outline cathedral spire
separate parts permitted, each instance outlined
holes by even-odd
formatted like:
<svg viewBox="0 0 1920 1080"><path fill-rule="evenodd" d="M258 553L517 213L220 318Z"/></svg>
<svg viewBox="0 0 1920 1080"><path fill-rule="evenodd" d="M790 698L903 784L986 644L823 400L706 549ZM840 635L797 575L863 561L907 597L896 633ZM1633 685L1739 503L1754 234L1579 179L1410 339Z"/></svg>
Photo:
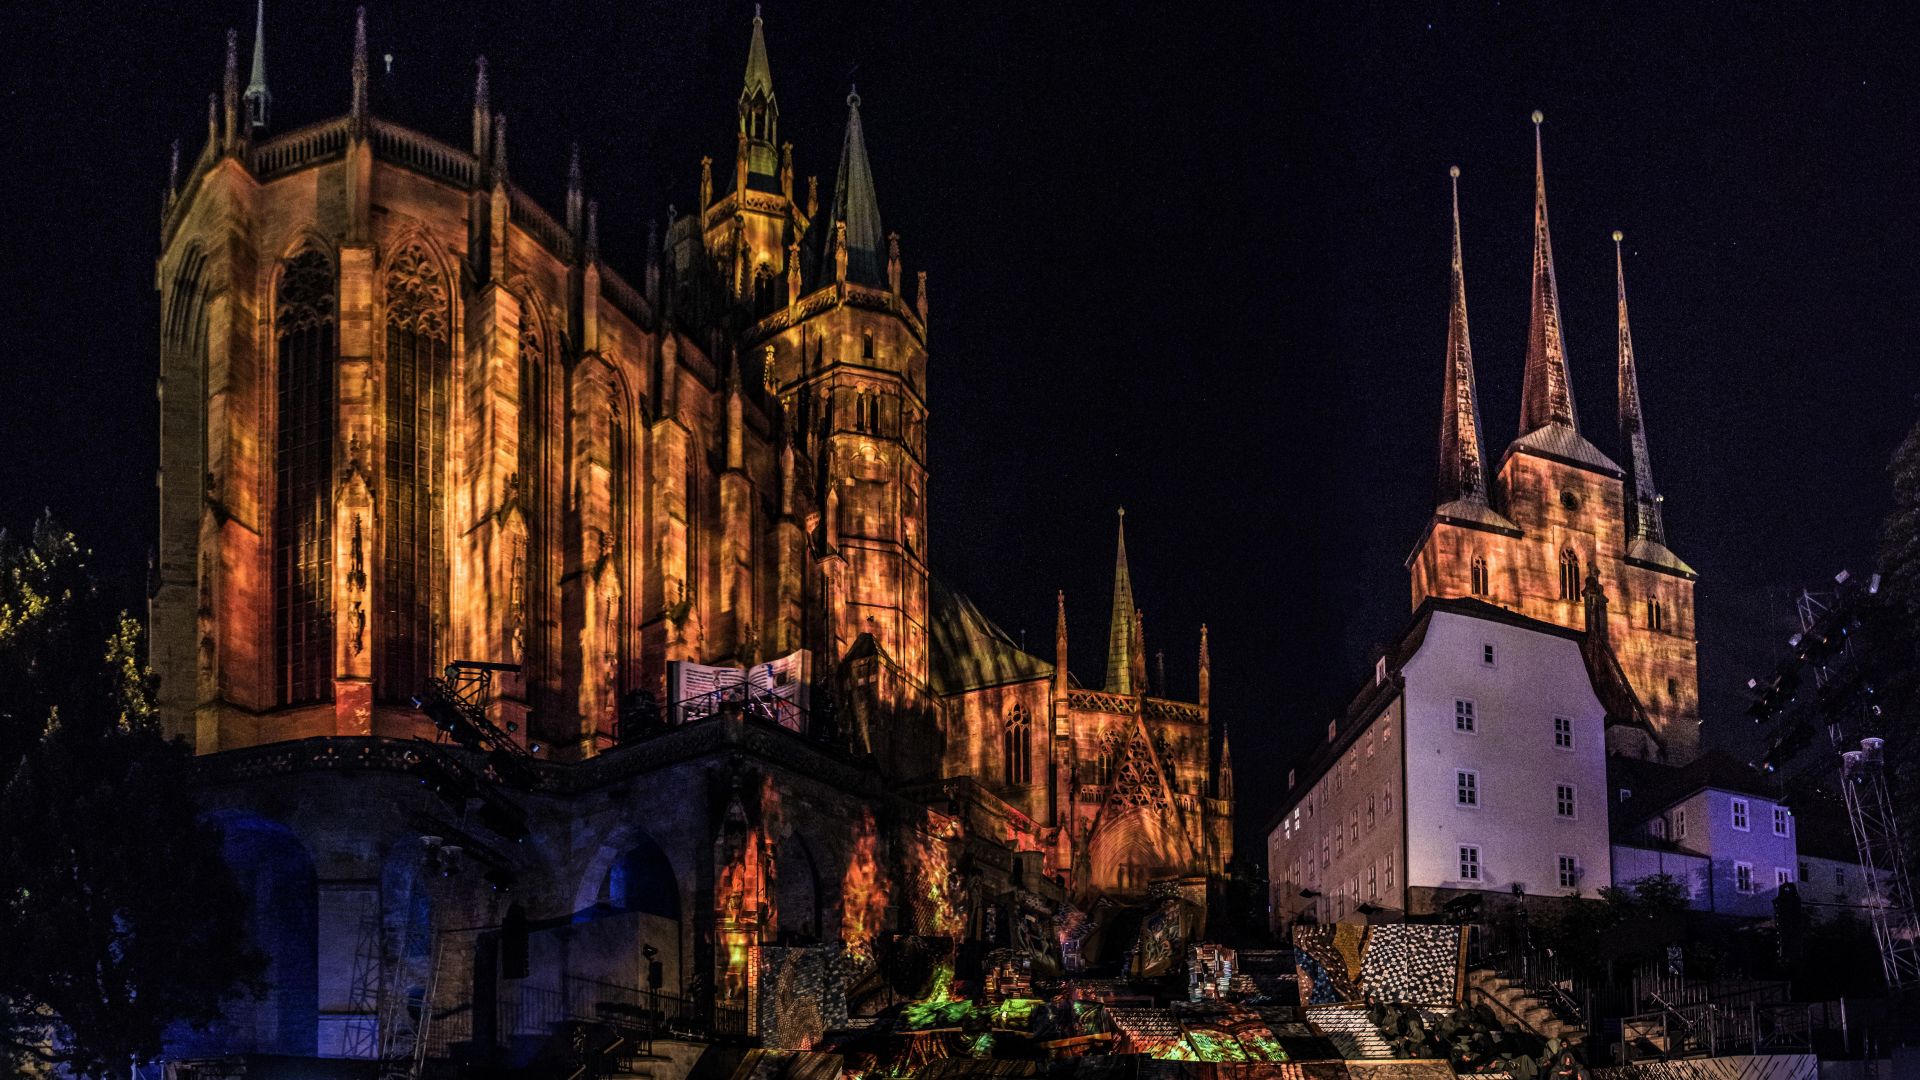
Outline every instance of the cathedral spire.
<svg viewBox="0 0 1920 1080"><path fill-rule="evenodd" d="M1109 653L1104 688L1107 693L1133 694L1133 653L1135 608L1125 544L1124 525L1124 507L1118 510L1118 535L1114 579L1114 594L1109 636Z"/></svg>
<svg viewBox="0 0 1920 1080"><path fill-rule="evenodd" d="M1618 408L1621 446L1626 453L1627 537L1629 544L1643 540L1664 546L1665 541L1660 498L1653 483L1637 378L1637 373L1629 322L1622 249L1623 234L1617 230L1612 235L1616 245L1616 264L1618 327Z"/></svg>
<svg viewBox="0 0 1920 1080"><path fill-rule="evenodd" d="M1064 590L1059 590L1057 595L1056 638L1054 693L1055 697L1063 699L1067 696L1070 685L1068 653L1068 633Z"/></svg>
<svg viewBox="0 0 1920 1080"><path fill-rule="evenodd" d="M1535 110L1536 178L1531 308L1521 408L1520 434L1524 436L1551 424L1561 424L1578 432L1573 395L1569 377L1548 222L1541 130L1544 114Z"/></svg>
<svg viewBox="0 0 1920 1080"><path fill-rule="evenodd" d="M1459 501L1487 507L1487 482L1467 313L1458 191L1459 167L1449 169L1452 180L1452 252L1449 283L1450 305L1447 339L1445 388L1440 436L1437 505L1444 507Z"/></svg>
<svg viewBox="0 0 1920 1080"><path fill-rule="evenodd" d="M264 0L257 0L256 13L256 31L254 40L250 79L244 94L245 107L249 132L268 127L271 102L271 94L267 86L264 41Z"/></svg>
<svg viewBox="0 0 1920 1080"><path fill-rule="evenodd" d="M743 87L738 102L739 126L739 158L736 171L735 190L743 190L749 186L748 176L759 176L771 180L781 173L781 157L778 147L777 127L779 110L772 83L759 6L756 4Z"/></svg>
<svg viewBox="0 0 1920 1080"><path fill-rule="evenodd" d="M848 279L859 284L885 289L885 240L872 176L865 145L860 110L861 100L856 91L847 97L848 116L833 197L826 221L845 224L845 246L848 264Z"/></svg>

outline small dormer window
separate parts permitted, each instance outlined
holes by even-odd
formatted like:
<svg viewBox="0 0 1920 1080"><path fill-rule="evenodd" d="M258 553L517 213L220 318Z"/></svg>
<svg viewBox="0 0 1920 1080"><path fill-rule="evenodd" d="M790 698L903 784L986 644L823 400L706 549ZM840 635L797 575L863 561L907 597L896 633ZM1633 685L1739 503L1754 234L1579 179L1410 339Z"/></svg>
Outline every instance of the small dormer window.
<svg viewBox="0 0 1920 1080"><path fill-rule="evenodd" d="M1386 681L1387 675L1387 660L1384 655L1376 659L1375 668L1375 679L1376 685L1382 684Z"/></svg>

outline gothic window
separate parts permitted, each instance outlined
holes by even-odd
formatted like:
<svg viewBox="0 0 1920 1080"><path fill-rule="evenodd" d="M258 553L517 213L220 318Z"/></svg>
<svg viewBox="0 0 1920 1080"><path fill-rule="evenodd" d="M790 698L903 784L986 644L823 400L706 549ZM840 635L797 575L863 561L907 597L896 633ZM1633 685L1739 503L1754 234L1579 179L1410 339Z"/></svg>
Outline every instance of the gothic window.
<svg viewBox="0 0 1920 1080"><path fill-rule="evenodd" d="M756 267L753 284L753 304L756 315L762 317L772 312L775 306L774 287L774 275L770 264L764 261Z"/></svg>
<svg viewBox="0 0 1920 1080"><path fill-rule="evenodd" d="M1471 592L1477 596L1485 596L1489 593L1488 580L1488 569L1485 557L1477 555L1471 561Z"/></svg>
<svg viewBox="0 0 1920 1080"><path fill-rule="evenodd" d="M867 359L872 360L875 356L875 351L873 335L871 331L863 331L862 354L863 359Z"/></svg>
<svg viewBox="0 0 1920 1080"><path fill-rule="evenodd" d="M386 347L384 467L381 485L383 529L380 620L375 692L384 701L405 701L420 690L432 671L438 625L439 585L445 570L442 511L450 357L448 285L428 254L416 245L399 253L385 280Z"/></svg>
<svg viewBox="0 0 1920 1080"><path fill-rule="evenodd" d="M610 408L608 457L609 479L609 526L613 558L628 549L629 497L631 481L631 443L626 424L617 399ZM616 691L625 691L627 678L625 597L628 587L624 573L617 607L606 614L616 636Z"/></svg>
<svg viewBox="0 0 1920 1080"><path fill-rule="evenodd" d="M1006 782L1012 786L1024 786L1031 783L1031 718L1023 706L1015 705L1009 715L1003 733L1003 755L1005 763Z"/></svg>
<svg viewBox="0 0 1920 1080"><path fill-rule="evenodd" d="M331 484L334 424L334 379L336 344L335 275L327 255L311 249L292 258L284 268L277 295L275 318L277 409L273 535L273 572L275 699L282 706L322 701L332 696L333 628L331 616Z"/></svg>
<svg viewBox="0 0 1920 1080"><path fill-rule="evenodd" d="M526 522L528 541L517 586L521 594L514 600L525 607L528 599L537 604L545 594L544 580L535 574L544 545L539 540L543 536L547 474L545 449L548 360L545 342L530 302L522 305L519 340L519 401L517 471L518 500ZM545 614L538 610L523 610L519 616L522 625L540 625ZM530 645L538 645L536 635L527 632L524 637ZM535 655L529 652L522 661L532 661Z"/></svg>
<svg viewBox="0 0 1920 1080"><path fill-rule="evenodd" d="M1649 599L1647 603L1647 620L1649 628L1656 631L1663 631L1666 627L1665 611L1662 602L1656 599Z"/></svg>
<svg viewBox="0 0 1920 1080"><path fill-rule="evenodd" d="M1581 598L1581 584L1579 558L1572 548L1567 548L1560 555L1560 598L1565 601L1575 601Z"/></svg>

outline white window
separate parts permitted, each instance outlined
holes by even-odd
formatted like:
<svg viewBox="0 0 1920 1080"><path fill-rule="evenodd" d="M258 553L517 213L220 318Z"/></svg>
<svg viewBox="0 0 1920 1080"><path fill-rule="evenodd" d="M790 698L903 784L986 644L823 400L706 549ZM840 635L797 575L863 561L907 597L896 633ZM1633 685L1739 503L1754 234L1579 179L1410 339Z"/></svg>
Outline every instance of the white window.
<svg viewBox="0 0 1920 1080"><path fill-rule="evenodd" d="M1787 868L1781 867L1775 867L1775 874L1776 890L1780 887L1793 882L1793 872Z"/></svg>
<svg viewBox="0 0 1920 1080"><path fill-rule="evenodd" d="M1686 813L1684 808L1675 808L1673 822L1673 839L1678 840L1683 840L1687 837Z"/></svg>
<svg viewBox="0 0 1920 1080"><path fill-rule="evenodd" d="M1330 744L1336 740L1337 728L1337 721L1330 721L1327 730L1327 740Z"/></svg>
<svg viewBox="0 0 1920 1080"><path fill-rule="evenodd" d="M1622 805L1631 800L1633 792L1631 788L1622 787L1618 789L1617 796L1618 800Z"/></svg>
<svg viewBox="0 0 1920 1080"><path fill-rule="evenodd" d="M1329 866L1330 862L1330 853L1331 849L1329 841L1324 835L1321 840L1320 863L1321 868L1325 868Z"/></svg>
<svg viewBox="0 0 1920 1080"><path fill-rule="evenodd" d="M1482 661L1484 666L1491 667L1496 667L1496 657L1495 646L1491 643L1483 643L1482 650Z"/></svg>
<svg viewBox="0 0 1920 1080"><path fill-rule="evenodd" d="M1790 811L1785 807L1777 806L1772 809L1773 829L1774 835L1784 837L1790 834Z"/></svg>
<svg viewBox="0 0 1920 1080"><path fill-rule="evenodd" d="M1743 894L1750 894L1755 891L1752 864L1744 862L1735 862L1735 878L1736 890Z"/></svg>
<svg viewBox="0 0 1920 1080"><path fill-rule="evenodd" d="M1391 892L1394 887L1394 856L1392 851L1388 851L1385 856L1384 863L1384 869L1385 887Z"/></svg>
<svg viewBox="0 0 1920 1080"><path fill-rule="evenodd" d="M1731 824L1734 829L1740 831L1750 831L1749 820L1749 804L1747 799L1734 797L1731 801Z"/></svg>
<svg viewBox="0 0 1920 1080"><path fill-rule="evenodd" d="M1463 845L1458 848L1459 862L1459 879L1465 881L1481 881L1480 862L1480 849L1474 845Z"/></svg>
<svg viewBox="0 0 1920 1080"><path fill-rule="evenodd" d="M1390 815L1393 811L1393 795L1390 787L1383 790L1382 799L1382 813Z"/></svg>
<svg viewBox="0 0 1920 1080"><path fill-rule="evenodd" d="M1574 749L1574 737L1572 720L1564 717L1555 717L1553 722L1554 726L1554 745L1557 749L1570 750Z"/></svg>
<svg viewBox="0 0 1920 1080"><path fill-rule="evenodd" d="M1349 841L1353 843L1357 843L1359 838L1359 811L1356 807L1350 814L1349 831L1350 829Z"/></svg>
<svg viewBox="0 0 1920 1080"><path fill-rule="evenodd" d="M1474 701L1457 698L1456 703L1455 727L1457 732L1464 733L1477 733L1477 719Z"/></svg>
<svg viewBox="0 0 1920 1080"><path fill-rule="evenodd" d="M1666 824L1664 819L1654 818L1647 823L1647 831L1650 837L1657 840L1663 840L1666 836Z"/></svg>
<svg viewBox="0 0 1920 1080"><path fill-rule="evenodd" d="M1376 659L1375 668L1375 678L1376 684L1382 684L1386 681L1387 675L1387 661L1384 655Z"/></svg>
<svg viewBox="0 0 1920 1080"><path fill-rule="evenodd" d="M1557 855L1558 881L1560 888L1577 888L1579 877L1577 858L1570 855Z"/></svg>
<svg viewBox="0 0 1920 1080"><path fill-rule="evenodd" d="M1377 867L1370 863L1367 869L1367 897L1370 901L1378 899L1379 893L1378 888Z"/></svg>
<svg viewBox="0 0 1920 1080"><path fill-rule="evenodd" d="M1468 770L1461 770L1456 772L1456 806L1475 808L1479 807L1477 772Z"/></svg>
<svg viewBox="0 0 1920 1080"><path fill-rule="evenodd" d="M1575 818L1576 811L1575 786L1570 784L1556 784L1556 815L1563 818Z"/></svg>
<svg viewBox="0 0 1920 1080"><path fill-rule="evenodd" d="M1377 819L1377 801L1375 795L1369 795L1367 804L1366 825L1368 831L1370 832L1375 828Z"/></svg>

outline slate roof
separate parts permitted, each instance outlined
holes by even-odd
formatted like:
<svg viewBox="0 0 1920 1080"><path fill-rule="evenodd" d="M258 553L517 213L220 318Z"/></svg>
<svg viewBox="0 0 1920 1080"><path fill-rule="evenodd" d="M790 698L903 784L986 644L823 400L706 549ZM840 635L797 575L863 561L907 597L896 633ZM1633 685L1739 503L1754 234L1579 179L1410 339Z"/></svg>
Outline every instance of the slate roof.
<svg viewBox="0 0 1920 1080"><path fill-rule="evenodd" d="M931 579L929 627L930 680L936 693L945 695L999 685L1052 677L1054 665L1024 651L965 594L954 591L937 577Z"/></svg>

